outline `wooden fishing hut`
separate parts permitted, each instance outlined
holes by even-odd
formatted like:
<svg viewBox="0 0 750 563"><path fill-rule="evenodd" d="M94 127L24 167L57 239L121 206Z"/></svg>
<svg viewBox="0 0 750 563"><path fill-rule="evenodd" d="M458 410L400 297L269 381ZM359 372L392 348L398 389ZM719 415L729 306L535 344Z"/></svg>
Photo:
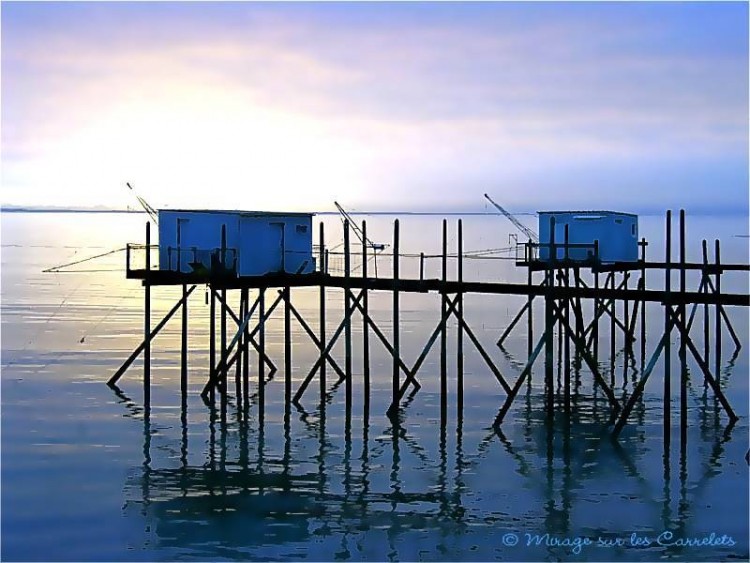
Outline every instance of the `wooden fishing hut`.
<svg viewBox="0 0 750 563"><path fill-rule="evenodd" d="M226 416L230 369L235 369L234 394L239 412L247 408L250 385L249 353L257 353L257 392L259 416L263 420L266 375L278 369L267 353L265 324L278 306L282 306L284 321L284 372L285 420L288 424L291 404L299 405L312 381L318 377L321 409L329 392L326 376L328 367L339 375L335 386L344 382L347 425L351 421L353 356L352 323L356 315L362 322L362 376L365 416L369 416L370 380L370 336L380 341L392 358L392 400L387 414L395 421L405 395L420 390L419 375L427 355L440 342L440 420L444 429L448 408L448 321L455 321L455 397L457 417L463 418L464 347L470 345L476 349L505 396L493 426L500 426L524 382L530 382L533 365L544 350L547 416L551 420L558 408L567 415L571 407L571 344L577 360L586 365L610 407L615 436L622 430L635 404L642 400L643 390L660 357L664 357L665 438L667 442L671 405L669 344L672 333L679 333L682 372L680 412L683 438L687 427L687 351L691 353L706 384L710 386L732 424L737 418L718 383L721 358L721 332L728 328L738 351L741 345L723 308L750 305L750 295L721 292L721 275L728 270L750 271L747 264L722 264L717 240L714 263L709 263L705 240L702 263L687 263L685 248L685 213L680 211L679 260L673 261L671 212L667 212L665 262L646 262L646 240L636 241L641 254L633 261L634 236L638 235L637 216L608 212L553 212L539 214L542 239L524 243L517 264L528 269L528 282L468 281L463 278L463 220L457 220L455 252L448 252L448 221L442 222L441 278L425 279L422 267L418 279L400 276L400 232L398 219L394 220L391 275L383 278L368 273L368 259L374 251L367 238L366 222L356 229L362 248L352 248L349 219L343 221L343 274L329 273L324 228L321 222L316 246L312 246L312 214L167 210L160 212L159 245L151 245L150 222L146 226L146 245L128 245L126 276L142 280L144 288L144 340L108 382L113 387L141 352L144 356L144 402L150 404L150 356L152 339L178 310L182 310L181 392L184 406L187 393L187 302L197 284L205 284L210 293L209 376L201 395L209 405L215 405L217 391L220 395L222 421ZM527 302L496 343L499 347L523 315L528 315L528 359L515 380L499 368L491 350L484 347L463 314L463 295L470 294L526 296ZM400 344L400 294L434 292L441 296L440 318L417 358L410 363ZM639 311L641 322L641 371L631 393L618 397L614 382L615 338L622 333L626 358L632 357ZM296 320L320 355L298 388L292 390L292 318ZM182 285L183 297L154 328L150 322L150 291L159 285ZM317 287L321 298L317 331L299 312L292 302L293 287ZM368 294L373 291L386 291L392 295L392 321L390 338L368 314ZM662 306L665 320L661 339L646 362L645 303ZM609 316L612 366L609 380L598 363L599 326L604 316ZM332 335L326 332L328 310L326 290L342 290L343 318ZM697 306L702 304L705 348L701 354L690 337ZM535 297L544 298L545 320L541 336L533 334L532 303ZM558 336L558 365L565 366L564 389L555 390L553 382L554 330ZM709 368L709 309L715 308L716 369ZM647 269L663 270L666 281L664 289L649 289L646 284ZM702 276L697 290L688 290L685 273L697 269ZM345 349L343 362L333 356L333 347L343 335ZM227 291L240 290L239 309L230 307ZM266 292L276 288L274 303L266 308ZM130 259L139 251L146 260L134 267ZM671 271L679 272L679 288L672 287ZM640 273L635 289L628 284L632 272ZM216 320L220 320L220 346L216 351ZM449 275L448 260L455 260L455 275ZM581 272L590 271L594 279L587 284ZM360 257L360 268L354 273L351 261ZM541 283L532 279L535 272L544 272ZM151 261L151 250L158 250L159 262ZM591 315L581 303L593 304ZM258 291L251 304L249 290ZM685 306L692 305L689 319Z"/></svg>

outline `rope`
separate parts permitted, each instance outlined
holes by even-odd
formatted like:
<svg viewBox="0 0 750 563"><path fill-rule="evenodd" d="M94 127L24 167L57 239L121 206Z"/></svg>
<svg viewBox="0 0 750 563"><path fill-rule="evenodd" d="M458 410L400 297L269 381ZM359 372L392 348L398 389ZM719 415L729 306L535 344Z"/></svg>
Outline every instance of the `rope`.
<svg viewBox="0 0 750 563"><path fill-rule="evenodd" d="M59 272L63 268L75 265L99 258L123 251L127 247L122 247L117 249L82 259L46 269L41 272L46 273L52 273Z"/></svg>

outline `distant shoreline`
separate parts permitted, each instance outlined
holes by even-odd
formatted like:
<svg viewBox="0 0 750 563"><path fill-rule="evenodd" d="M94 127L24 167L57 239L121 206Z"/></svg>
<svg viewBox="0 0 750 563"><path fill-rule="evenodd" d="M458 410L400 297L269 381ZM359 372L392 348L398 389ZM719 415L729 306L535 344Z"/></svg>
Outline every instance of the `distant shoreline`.
<svg viewBox="0 0 750 563"><path fill-rule="evenodd" d="M389 211L347 211L348 215L357 216L500 216L499 212L489 211L402 211L397 210ZM55 213L60 214L64 213L89 214L145 214L144 210L98 209L52 208L16 207L0 207L0 214L11 213L42 213L46 214ZM750 211L729 210L713 211L693 211L687 210L688 215L699 216L750 216ZM338 211L310 211L312 215L329 216L336 216L340 215ZM658 211L635 212L641 216L662 216L666 210ZM537 211L514 212L514 215L527 216L537 216Z"/></svg>

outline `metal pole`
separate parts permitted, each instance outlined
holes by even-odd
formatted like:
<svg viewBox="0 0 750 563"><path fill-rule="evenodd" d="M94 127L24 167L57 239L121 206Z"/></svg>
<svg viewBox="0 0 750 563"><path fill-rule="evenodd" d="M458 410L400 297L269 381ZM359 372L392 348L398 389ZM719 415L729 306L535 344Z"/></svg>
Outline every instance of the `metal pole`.
<svg viewBox="0 0 750 563"><path fill-rule="evenodd" d="M424 281L424 252L420 252L420 281Z"/></svg>

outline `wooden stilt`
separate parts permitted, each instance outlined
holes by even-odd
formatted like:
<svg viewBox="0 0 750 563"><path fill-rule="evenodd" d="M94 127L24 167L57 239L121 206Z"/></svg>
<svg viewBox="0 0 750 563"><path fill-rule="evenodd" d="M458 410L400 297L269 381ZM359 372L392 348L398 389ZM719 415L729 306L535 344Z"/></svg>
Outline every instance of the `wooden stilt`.
<svg viewBox="0 0 750 563"><path fill-rule="evenodd" d="M708 363L710 356L710 340L709 305L704 303L703 310L703 329L704 351L704 357ZM702 273L702 281L705 282L708 276L707 272L708 262L708 256L707 239L702 239L702 258L704 266L704 269ZM709 291L708 284L704 282L704 290L707 295ZM707 385L707 381L704 377L704 389Z"/></svg>
<svg viewBox="0 0 750 563"><path fill-rule="evenodd" d="M457 342L456 346L457 364L457 419L460 427L463 418L464 370L463 347L463 325L459 322L457 328ZM463 240L462 219L458 219L457 247L457 278L460 285L463 281ZM460 318L463 319L463 291L459 289L457 297L457 311Z"/></svg>
<svg viewBox="0 0 750 563"><path fill-rule="evenodd" d="M221 400L221 419L222 423L226 423L226 415L228 394L227 377L227 312L226 289L222 288L220 291L221 299L220 332L220 341L221 349L220 354L221 370L219 374ZM221 263L222 271L226 270L226 225L222 225L221 234Z"/></svg>
<svg viewBox="0 0 750 563"><path fill-rule="evenodd" d="M441 427L444 427L447 421L447 322L443 322L440 337L440 401ZM442 280L444 285L447 280L447 220L443 218L442 231L442 254L441 258L442 270ZM441 317L445 317L447 297L444 289L441 293Z"/></svg>
<svg viewBox="0 0 750 563"><path fill-rule="evenodd" d="M263 424L265 404L265 325L266 320L265 301L265 288L259 288L258 303L258 330L259 328L258 337L259 350L258 359L258 414L260 427L262 428Z"/></svg>
<svg viewBox="0 0 750 563"><path fill-rule="evenodd" d="M364 416L368 417L370 402L370 358L369 335L369 325L366 319L363 318L363 369L364 391ZM363 219L361 228L362 232L362 278L367 281L368 275L367 224ZM362 305L365 316L369 316L369 306L368 291L366 287L363 290Z"/></svg>
<svg viewBox="0 0 750 563"><path fill-rule="evenodd" d="M150 407L151 381L151 331L150 324L151 302L151 289L149 277L151 268L150 251L150 222L146 222L146 227L145 268L146 266L147 276L144 280L144 358L143 362L144 367L143 386L144 404L148 410Z"/></svg>
<svg viewBox="0 0 750 563"><path fill-rule="evenodd" d="M671 440L671 349L669 337L667 337L663 344L664 348L664 385L663 394L664 428L663 426L665 451L669 451L669 447ZM665 292L669 295L671 288L671 210L666 211L666 239L665 260L666 264L665 275ZM670 304L665 307L665 334L668 336L669 329L672 325L669 313Z"/></svg>
<svg viewBox="0 0 750 563"><path fill-rule="evenodd" d="M399 278L399 221L397 218L394 222L393 263L393 277L394 281L393 302L393 347L392 384L392 405L397 409L398 394L400 385L399 361L400 355L400 327L398 282ZM393 416L398 416L394 411Z"/></svg>
<svg viewBox="0 0 750 563"><path fill-rule="evenodd" d="M549 258L551 262L548 266L546 273L547 278L546 283L547 292L545 296L545 374L546 396L546 414L548 422L552 420L554 416L553 361L554 356L553 345L554 347L553 334L554 319L553 310L554 288L555 283L553 266L556 261L557 251L555 244L555 219L553 215L550 219L550 249Z"/></svg>
<svg viewBox="0 0 750 563"><path fill-rule="evenodd" d="M722 307L717 304L715 308L715 372L717 381L721 381L721 367L722 345L722 321L720 313ZM720 267L721 263L720 244L719 239L715 239L715 262L716 266L715 283L715 293L721 296L721 271Z"/></svg>
<svg viewBox="0 0 750 563"><path fill-rule="evenodd" d="M242 402L243 398L242 389L242 358L244 354L243 343L245 329L242 327L237 344L237 351L235 355L236 359L235 364L235 397L237 408L240 413L242 412ZM240 290L239 316L242 320L246 317L247 313L245 309L246 306L243 298L244 296L244 291Z"/></svg>
<svg viewBox="0 0 750 563"><path fill-rule="evenodd" d="M243 348L244 350L242 359L243 363L242 369L243 391L243 404L246 411L249 404L249 338L250 340L249 326L246 325L243 336ZM245 305L245 311L248 315L249 307L249 288L243 288L243 298Z"/></svg>
<svg viewBox="0 0 750 563"><path fill-rule="evenodd" d="M284 332L285 336L284 351L284 357L285 371L284 375L285 391L285 422L289 418L291 410L292 392L292 342L291 319L291 311L290 307L291 299L291 290L288 285L283 288L284 296Z"/></svg>
<svg viewBox="0 0 750 563"><path fill-rule="evenodd" d="M680 420L681 452L685 455L687 444L688 409L687 396L688 378L686 348L687 344L685 339L690 337L681 332L679 353L681 373L680 382ZM680 293L684 294L686 290L686 272L685 268L686 258L686 234L685 213L685 209L680 209L679 216L679 241L680 263ZM684 302L680 302L679 309L680 321L683 325L687 322L686 315L686 307Z"/></svg>
<svg viewBox="0 0 750 563"><path fill-rule="evenodd" d="M564 389L563 393L564 404L564 408L566 415L570 416L570 345L569 347L570 339L567 335L564 340L564 359L563 363L564 377ZM565 271L565 283L566 287L570 287L569 272L569 225L567 222L564 227L565 260L566 264ZM564 301L564 323L569 324L570 306L570 300L566 298ZM560 327L560 334L564 333L562 327Z"/></svg>
<svg viewBox="0 0 750 563"><path fill-rule="evenodd" d="M212 406L215 406L215 390L217 386L216 361L216 353L215 349L216 337L216 299L213 287L209 286L210 293L209 328L209 399Z"/></svg>
<svg viewBox="0 0 750 563"><path fill-rule="evenodd" d="M350 286L351 264L351 255L349 225L349 220L344 220L344 276L345 280L344 297L345 306L344 310L345 314L345 374L346 418L350 419L351 415L352 391L352 344Z"/></svg>
<svg viewBox="0 0 750 563"><path fill-rule="evenodd" d="M326 343L326 287L325 283L321 283L319 293L319 351L322 358ZM319 376L319 397L321 414L325 407L326 381L326 363L321 361ZM326 258L324 224L321 220L319 227L319 267L321 271L325 273L325 256Z"/></svg>
<svg viewBox="0 0 750 563"><path fill-rule="evenodd" d="M640 371L643 372L646 352L646 300L642 299L640 304L641 308L640 331ZM641 238L641 259L642 263L641 274L641 288L645 290L647 286L646 275L646 242L645 238Z"/></svg>

